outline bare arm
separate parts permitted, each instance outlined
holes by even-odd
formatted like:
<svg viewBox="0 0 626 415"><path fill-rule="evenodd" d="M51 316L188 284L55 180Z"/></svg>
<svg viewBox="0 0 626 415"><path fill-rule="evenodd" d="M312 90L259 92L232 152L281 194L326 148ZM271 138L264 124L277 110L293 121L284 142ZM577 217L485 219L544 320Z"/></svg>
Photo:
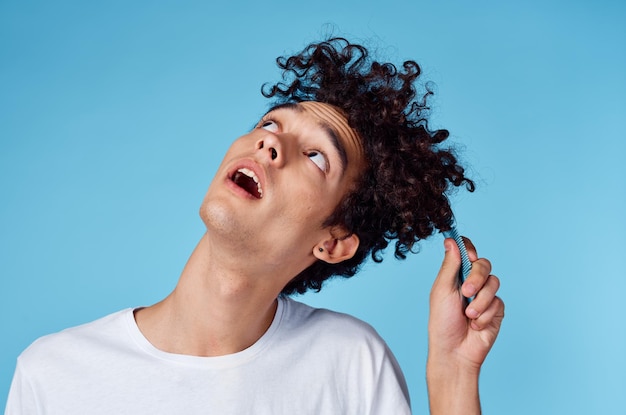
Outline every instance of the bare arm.
<svg viewBox="0 0 626 415"><path fill-rule="evenodd" d="M495 341L504 315L504 303L496 294L500 284L498 278L491 274L491 264L486 258L479 259L472 243L466 239L468 254L472 263L472 271L459 292L456 278L461 262L459 250L452 239L446 239L444 243L446 251L442 266L433 286L430 297L429 338L429 349L427 365L427 382L431 414L459 415L481 414L478 381L481 366ZM474 300L467 306L462 294L468 297L475 296Z"/></svg>

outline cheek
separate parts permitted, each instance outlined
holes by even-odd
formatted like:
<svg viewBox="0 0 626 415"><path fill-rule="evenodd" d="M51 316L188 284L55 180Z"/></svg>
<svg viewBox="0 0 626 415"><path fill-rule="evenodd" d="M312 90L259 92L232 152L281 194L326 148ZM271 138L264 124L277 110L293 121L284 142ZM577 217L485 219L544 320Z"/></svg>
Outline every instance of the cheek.
<svg viewBox="0 0 626 415"><path fill-rule="evenodd" d="M307 188L304 184L294 189L286 198L285 202L291 206L290 211L292 212L290 216L295 217L300 220L305 220L316 226L321 226L326 219L332 214L340 200L339 196L334 192L311 186Z"/></svg>
<svg viewBox="0 0 626 415"><path fill-rule="evenodd" d="M237 157L246 152L250 153L250 148L253 142L253 139L249 135L245 135L240 137L233 141L223 157L223 162L233 158Z"/></svg>

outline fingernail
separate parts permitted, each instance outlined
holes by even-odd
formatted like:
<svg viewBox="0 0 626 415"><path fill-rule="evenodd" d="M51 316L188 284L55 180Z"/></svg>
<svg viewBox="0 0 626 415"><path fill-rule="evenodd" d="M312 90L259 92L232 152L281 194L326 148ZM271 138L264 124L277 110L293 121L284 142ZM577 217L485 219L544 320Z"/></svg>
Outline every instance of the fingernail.
<svg viewBox="0 0 626 415"><path fill-rule="evenodd" d="M473 284L468 282L469 283L464 284L463 290L468 298L474 296L476 293L476 288Z"/></svg>
<svg viewBox="0 0 626 415"><path fill-rule="evenodd" d="M479 315L479 314L475 309L471 308L470 307L467 311L467 316L472 319L476 319Z"/></svg>
<svg viewBox="0 0 626 415"><path fill-rule="evenodd" d="M450 244L447 239L444 239L444 247L446 252L450 250L451 248L450 249Z"/></svg>

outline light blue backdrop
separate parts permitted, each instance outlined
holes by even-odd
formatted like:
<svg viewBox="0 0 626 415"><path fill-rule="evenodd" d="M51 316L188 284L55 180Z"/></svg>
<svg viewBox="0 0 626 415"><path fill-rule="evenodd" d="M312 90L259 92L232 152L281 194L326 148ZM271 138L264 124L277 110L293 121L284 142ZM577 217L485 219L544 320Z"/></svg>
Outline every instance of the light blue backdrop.
<svg viewBox="0 0 626 415"><path fill-rule="evenodd" d="M258 90L263 82L277 79L274 57L295 51L331 30L378 46L378 53L397 62L413 57L423 65L425 78L437 83L431 126L449 128L454 141L465 147L464 156L480 186L475 194L460 193L454 202L461 229L494 264L494 273L500 276L508 313L500 336L483 370L481 386L485 414L618 414L626 408L626 325L624 321L626 225L626 165L626 4L622 1L587 1L467 2L401 1L229 2L228 6L202 1L142 2L25 1L0 1L0 409L4 404L17 354L37 337L127 307L154 303L171 291L190 252L204 230L196 212L213 173L231 140L244 133L267 107ZM421 243L421 253L402 263L390 259L348 281L334 281L321 294L305 296L304 301L349 312L373 324L394 350L408 378L415 413L428 412L424 378L428 292L442 258L441 237Z"/></svg>

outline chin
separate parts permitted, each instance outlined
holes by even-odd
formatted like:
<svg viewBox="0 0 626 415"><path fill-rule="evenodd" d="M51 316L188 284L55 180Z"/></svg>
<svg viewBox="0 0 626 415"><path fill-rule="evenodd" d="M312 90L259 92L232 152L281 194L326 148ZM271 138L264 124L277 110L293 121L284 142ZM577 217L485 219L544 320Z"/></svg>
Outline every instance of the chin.
<svg viewBox="0 0 626 415"><path fill-rule="evenodd" d="M208 230L217 230L221 229L226 230L231 229L233 225L232 211L226 207L215 203L206 203L206 200L201 206L199 212L200 217Z"/></svg>
<svg viewBox="0 0 626 415"><path fill-rule="evenodd" d="M233 245L233 247L239 250L246 249L250 249L250 247L244 245L251 240L250 233L249 224L242 222L242 218L235 215L236 211L232 206L226 203L219 203L215 200L210 203L203 203L200 209L199 213L208 233L213 237L220 239L220 243L224 246Z"/></svg>

